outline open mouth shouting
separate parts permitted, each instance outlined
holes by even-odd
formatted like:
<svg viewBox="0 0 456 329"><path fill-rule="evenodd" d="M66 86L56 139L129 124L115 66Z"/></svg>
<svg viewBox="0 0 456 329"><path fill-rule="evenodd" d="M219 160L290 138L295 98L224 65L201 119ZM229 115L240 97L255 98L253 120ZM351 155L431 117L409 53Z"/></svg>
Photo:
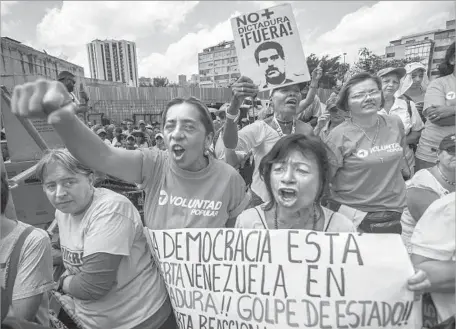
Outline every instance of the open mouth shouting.
<svg viewBox="0 0 456 329"><path fill-rule="evenodd" d="M286 102L286 105L291 105L296 106L298 104L298 100L295 98L288 98Z"/></svg>
<svg viewBox="0 0 456 329"><path fill-rule="evenodd" d="M177 160L181 160L182 159L185 152L185 150L181 145L175 144L171 147L172 154L173 154L175 159Z"/></svg>
<svg viewBox="0 0 456 329"><path fill-rule="evenodd" d="M292 188L279 188L278 192L278 196L279 200L278 200L281 204L290 206L296 202L298 194L296 189Z"/></svg>

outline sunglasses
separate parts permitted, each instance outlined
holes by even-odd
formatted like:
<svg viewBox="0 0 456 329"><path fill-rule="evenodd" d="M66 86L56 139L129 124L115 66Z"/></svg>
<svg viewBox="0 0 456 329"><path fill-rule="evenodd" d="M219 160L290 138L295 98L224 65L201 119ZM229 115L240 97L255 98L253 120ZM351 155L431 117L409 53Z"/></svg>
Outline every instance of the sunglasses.
<svg viewBox="0 0 456 329"><path fill-rule="evenodd" d="M280 55L276 54L269 57L270 58L266 57L263 57L258 60L262 63L265 63L269 61L269 60L276 61L278 58L279 60L279 56Z"/></svg>

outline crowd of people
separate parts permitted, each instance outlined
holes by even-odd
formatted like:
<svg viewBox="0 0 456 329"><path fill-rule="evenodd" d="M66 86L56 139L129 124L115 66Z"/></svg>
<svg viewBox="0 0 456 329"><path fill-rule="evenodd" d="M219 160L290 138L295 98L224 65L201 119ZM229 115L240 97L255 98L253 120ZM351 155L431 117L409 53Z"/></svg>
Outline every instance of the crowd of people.
<svg viewBox="0 0 456 329"><path fill-rule="evenodd" d="M318 67L313 71L310 83L281 86L271 89L269 107L251 124L240 121L240 107L246 98L258 96L258 88L249 77L242 77L232 85L232 101L221 108L215 121L205 104L195 98L178 98L169 102L163 113L161 124L148 125L140 120L136 128L131 121L119 126L88 126L76 116L77 106L64 85L56 81L41 80L15 87L11 108L15 114L23 117L46 116L67 147L63 150L51 150L40 160L37 173L47 197L55 208L65 273L60 277L56 286L52 285L50 246L42 232L36 229L25 240L14 288L4 287L12 290L12 307L8 310L17 318L49 325L49 317L42 317L49 305L47 292L55 287L59 295L72 301L72 312L64 311L70 319L64 324L81 328L177 328L169 297L147 244L143 226L150 230L187 228L298 229L326 232L362 232L372 234L400 234L417 272L404 284L418 296L427 295L436 311L435 325L453 318L456 312L455 293L455 232L456 138L455 134L456 88L455 43L447 51L444 62L439 66L440 76L429 83L427 68L420 63L412 63L403 68L385 68L373 75L366 72L354 74L322 105L316 95L319 80L324 72ZM138 212L128 199L109 190L94 187L94 172L101 172L136 185L146 193L143 224ZM4 241L18 239L28 226L4 216L8 193L6 178L2 175L1 262L9 254ZM252 168L251 184L241 173L247 162ZM2 320L6 314L2 302Z"/></svg>

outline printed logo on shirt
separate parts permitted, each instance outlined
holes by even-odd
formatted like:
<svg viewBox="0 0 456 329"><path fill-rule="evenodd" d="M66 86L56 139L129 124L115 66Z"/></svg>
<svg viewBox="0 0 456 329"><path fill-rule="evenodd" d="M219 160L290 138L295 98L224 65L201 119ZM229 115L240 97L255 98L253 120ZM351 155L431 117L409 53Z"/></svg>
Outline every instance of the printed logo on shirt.
<svg viewBox="0 0 456 329"><path fill-rule="evenodd" d="M360 158L364 158L368 156L369 154L373 155L372 154L385 151L386 152L402 152L403 150L399 143L391 143L393 144L389 144L380 146L375 146L371 148L368 150L363 149L359 149L356 153L356 156Z"/></svg>
<svg viewBox="0 0 456 329"><path fill-rule="evenodd" d="M369 151L363 149L359 149L357 153L355 154L360 158L364 158L368 156L369 152Z"/></svg>
<svg viewBox="0 0 456 329"><path fill-rule="evenodd" d="M167 192L161 189L158 202L159 206L163 206L167 204L173 205L173 206L191 209L191 215L211 217L216 217L223 204L221 201L208 200L194 199L189 199L178 196L171 195L169 196Z"/></svg>
<svg viewBox="0 0 456 329"><path fill-rule="evenodd" d="M62 257L63 261L70 265L75 266L82 266L83 264L82 257L83 259L83 251L73 251L63 246L61 246Z"/></svg>
<svg viewBox="0 0 456 329"><path fill-rule="evenodd" d="M447 93L446 98L448 100L452 100L456 98L456 93L453 91L451 91Z"/></svg>

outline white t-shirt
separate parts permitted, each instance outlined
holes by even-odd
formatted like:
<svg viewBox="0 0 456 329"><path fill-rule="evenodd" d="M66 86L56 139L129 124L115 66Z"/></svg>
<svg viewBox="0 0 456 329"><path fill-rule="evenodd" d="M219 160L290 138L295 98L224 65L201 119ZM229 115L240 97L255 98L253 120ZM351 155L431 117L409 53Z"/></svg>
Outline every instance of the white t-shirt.
<svg viewBox="0 0 456 329"><path fill-rule="evenodd" d="M45 231L35 228L25 240L21 250L16 279L13 289L12 301L43 294L43 296L36 317L38 323L47 326L49 325L49 299L46 293L55 288L55 284L53 280L53 262L51 252L51 246L49 236ZM5 274L6 265L9 260L12 250L20 235L29 225L19 221L13 231L0 241L0 274L2 287L6 286L6 279Z"/></svg>
<svg viewBox="0 0 456 329"><path fill-rule="evenodd" d="M420 131L424 129L424 124L421 119L420 115L416 107L414 102L410 102L412 117L409 116L407 102L404 100L399 98L395 98L395 102L390 110L389 114L383 109L379 111L380 114L385 115L394 115L398 116L401 120L404 126L405 135L407 136L411 131L416 132ZM413 174L413 168L415 165L415 156L413 150L408 147L405 150L406 159L412 174Z"/></svg>
<svg viewBox="0 0 456 329"><path fill-rule="evenodd" d="M251 229L268 229L268 227L265 218L265 213L263 209L264 204L253 208L247 209L239 215L236 224L236 228ZM322 207L324 218L325 218L324 229L325 232L356 232L356 229L352 221L340 213L334 212L324 207Z"/></svg>
<svg viewBox="0 0 456 329"><path fill-rule="evenodd" d="M424 169L418 171L410 180L406 182L406 189L417 188L434 192L438 194L440 198L449 193L449 191L443 187L428 169ZM401 217L402 233L402 238L405 245L409 253L411 253L411 246L410 241L417 222L412 216L407 206L403 212Z"/></svg>
<svg viewBox="0 0 456 329"><path fill-rule="evenodd" d="M243 152L246 154L252 151L255 166L252 178L251 190L255 193L266 203L269 199L265 184L261 179L259 173L259 166L262 159L273 147L280 138L278 132L263 120L258 120L251 124L245 127L238 132L238 144L236 148L236 152ZM302 129L307 125L312 132L311 127L304 123L297 120L296 125L296 133L304 133Z"/></svg>
<svg viewBox="0 0 456 329"><path fill-rule="evenodd" d="M456 221L455 217L456 207L455 192L453 192L433 202L425 212L416 226L411 240L412 248L412 253L418 255L435 260L444 261L455 261L456 241L455 227ZM431 293L432 298L437 310L439 321L440 323L456 313L455 292L451 293Z"/></svg>
<svg viewBox="0 0 456 329"><path fill-rule="evenodd" d="M167 297L166 289L157 269L152 260L152 256L145 237L139 212L126 197L112 191L102 188L96 188L92 205L85 213L78 216L73 216L56 210L56 217L59 227L62 255L65 267L70 274L78 274L83 263L83 257L97 253L105 253L123 256L117 272L117 282L109 293L100 299L87 301L74 299L76 315L87 328L128 329L142 323L156 313L164 303Z"/></svg>

